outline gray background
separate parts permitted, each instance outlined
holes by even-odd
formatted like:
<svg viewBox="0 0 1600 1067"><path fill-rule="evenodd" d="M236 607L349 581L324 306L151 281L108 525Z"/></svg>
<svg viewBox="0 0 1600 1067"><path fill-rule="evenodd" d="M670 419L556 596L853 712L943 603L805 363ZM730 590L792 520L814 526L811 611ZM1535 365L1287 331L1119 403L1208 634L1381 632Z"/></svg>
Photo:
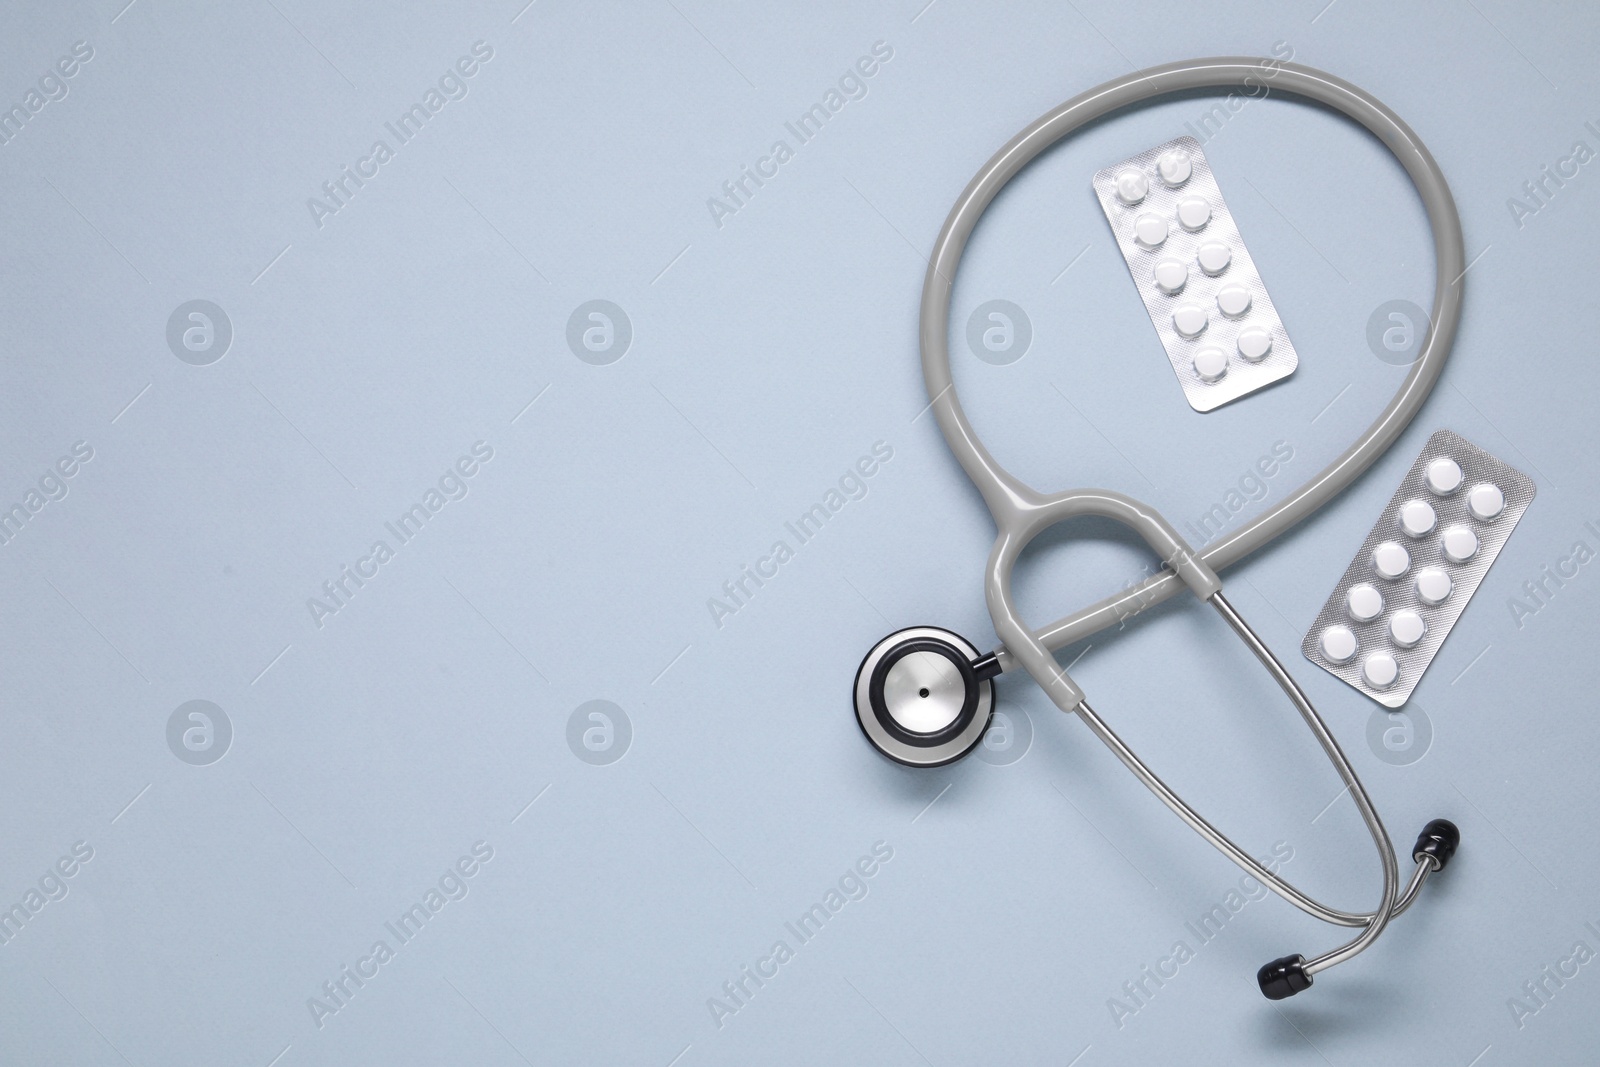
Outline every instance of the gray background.
<svg viewBox="0 0 1600 1067"><path fill-rule="evenodd" d="M12 1064L617 1063L1524 1063L1589 1059L1600 1028L1600 964L1590 963L1519 1027L1507 1001L1599 927L1593 564L1517 625L1508 599L1581 540L1598 549L1592 249L1600 216L1592 164L1519 228L1506 199L1593 134L1597 20L1566 4L1117 4L566 2L359 6L279 0L219 4L11 4L0 31L0 102L15 104L81 39L95 55L1 152L0 503L19 501L78 440L95 454L0 552L4 745L0 745L0 904L20 902L79 841L94 854L0 951L0 1058ZM913 327L926 252L955 194L998 144L1060 100L1131 68L1205 54L1267 54L1276 43L1375 92L1417 129L1453 184L1473 261L1460 340L1435 397L1391 454L1314 522L1226 576L1234 603L1289 663L1350 752L1403 850L1427 817L1451 816L1465 835L1458 861L1370 953L1277 1007L1254 990L1256 966L1342 937L1273 899L1248 904L1204 947L1184 927L1238 886L1238 875L1023 679L1002 680L998 707L1033 726L1025 758L914 773L877 757L855 727L847 694L861 654L890 628L931 622L991 644L979 579L992 528L923 409ZM1405 372L1368 350L1367 319L1386 300L1429 301L1432 246L1405 176L1373 140L1327 112L1285 100L1250 101L1205 147L1302 359L1285 383L1205 417L1186 406L1088 187L1096 168L1189 130L1218 100L1189 96L1105 122L1039 160L993 205L968 254L955 298L954 362L969 413L1002 463L1040 487L1105 484L1152 500L1181 527L1216 503L1277 440L1294 449L1268 501L1330 460L1382 406ZM1359 819L1288 706L1211 613L1184 599L1062 654L1098 708L1185 795L1260 856L1285 842L1290 877L1342 907L1371 907L1378 871ZM1428 433L1445 425L1535 477L1540 494L1412 700L1414 752L1368 744L1375 705L1295 652L1309 623ZM1138 576L1146 558L1112 530L1044 543L1021 572L1022 607L1041 624ZM855 99L720 228L706 203L878 41L894 52ZM480 39L493 60L320 229L305 205ZM494 459L320 629L306 604L481 439ZM715 626L706 604L881 439L894 458L734 616ZM307 1004L480 840L494 858L319 1029ZM1034 337L1023 359L992 366L959 345L971 309L998 298L1026 309ZM167 348L167 318L193 298L225 308L234 338L221 361L194 367ZM634 337L623 359L594 366L568 349L567 317L595 298L624 308ZM188 700L213 701L233 726L224 758L196 766L168 749L167 719ZM567 718L589 700L613 701L631 721L631 748L611 764L576 758ZM808 945L784 930L880 840L894 855ZM796 956L719 1028L706 1003L783 937ZM1196 956L1119 1027L1107 1002L1182 938Z"/></svg>

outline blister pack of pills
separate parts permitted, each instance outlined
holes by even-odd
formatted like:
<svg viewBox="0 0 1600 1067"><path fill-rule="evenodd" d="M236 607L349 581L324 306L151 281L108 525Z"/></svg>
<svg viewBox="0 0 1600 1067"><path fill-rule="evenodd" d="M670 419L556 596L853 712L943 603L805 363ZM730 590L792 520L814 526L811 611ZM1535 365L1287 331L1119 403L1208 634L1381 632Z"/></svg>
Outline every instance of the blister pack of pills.
<svg viewBox="0 0 1600 1067"><path fill-rule="evenodd" d="M1092 183L1135 283L1191 407L1204 413L1258 390L1293 373L1298 363L1297 355L1197 141L1187 135L1096 172Z"/></svg>
<svg viewBox="0 0 1600 1067"><path fill-rule="evenodd" d="M1395 708L1404 705L1536 493L1530 478L1447 429L1432 435L1308 632L1302 645L1305 656L1385 706Z"/></svg>

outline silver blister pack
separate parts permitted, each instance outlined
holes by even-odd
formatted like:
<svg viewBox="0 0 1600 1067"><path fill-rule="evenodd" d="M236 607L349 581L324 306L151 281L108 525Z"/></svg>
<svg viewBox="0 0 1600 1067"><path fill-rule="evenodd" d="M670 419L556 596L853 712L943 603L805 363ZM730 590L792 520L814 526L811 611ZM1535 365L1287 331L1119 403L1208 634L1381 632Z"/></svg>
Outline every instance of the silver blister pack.
<svg viewBox="0 0 1600 1067"><path fill-rule="evenodd" d="M1186 135L1095 173L1093 186L1135 283L1191 407L1206 413L1290 375L1299 360L1197 140Z"/></svg>
<svg viewBox="0 0 1600 1067"><path fill-rule="evenodd" d="M1433 433L1314 622L1301 647L1306 657L1388 708L1404 705L1535 495L1533 480L1448 429Z"/></svg>

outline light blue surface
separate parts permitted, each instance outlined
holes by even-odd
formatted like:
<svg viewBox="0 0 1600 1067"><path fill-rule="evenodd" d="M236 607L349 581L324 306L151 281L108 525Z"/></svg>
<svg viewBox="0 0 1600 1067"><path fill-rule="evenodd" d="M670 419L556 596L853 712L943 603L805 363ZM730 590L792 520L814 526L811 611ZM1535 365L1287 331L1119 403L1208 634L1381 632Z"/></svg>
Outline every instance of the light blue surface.
<svg viewBox="0 0 1600 1067"><path fill-rule="evenodd" d="M1600 964L1589 963L1519 1020L1508 1002L1584 944L1600 951L1594 564L1517 619L1509 601L1582 542L1600 550L1591 255L1600 214L1591 163L1519 226L1506 201L1583 141L1599 150L1595 19L1570 5L1217 4L1119 5L572 3L346 6L275 0L218 6L118 1L7 10L0 33L0 103L18 103L81 40L94 52L1 150L0 506L18 502L80 441L94 451L1 549L0 904L42 902L0 950L0 1062L20 1064L673 1063L1586 1063L1600 1037ZM1340 938L1273 898L1247 903L1208 944L1188 931L1240 878L1022 677L1001 679L998 708L1033 725L1022 760L913 772L877 757L854 725L849 682L864 651L891 628L929 622L992 643L979 585L990 523L923 409L913 330L926 251L957 192L994 149L1045 109L1128 68L1206 54L1267 54L1276 43L1380 96L1420 133L1453 184L1473 261L1460 340L1436 395L1393 453L1314 521L1224 577L1230 596L1325 711L1404 851L1428 817L1458 821L1462 853L1372 951L1277 1007L1254 989L1257 965ZM1030 352L1006 367L952 353L968 412L1001 463L1040 488L1103 484L1151 500L1183 530L1280 440L1293 448L1267 500L1328 462L1381 407L1404 373L1367 350L1366 319L1379 304L1431 291L1429 235L1402 172L1374 141L1328 113L1280 99L1249 102L1205 146L1302 360L1291 380L1208 416L1189 411L1091 196L1094 169L1187 131L1219 98L1190 96L1104 122L1037 161L993 205L962 266L952 335L984 300L1013 300L1032 320ZM1182 598L1063 654L1098 710L1180 791L1232 835L1320 897L1353 909L1376 900L1379 870L1357 816L1288 705L1211 613ZM1412 700L1433 731L1423 759L1367 744L1375 705L1295 653L1306 627L1428 434L1445 425L1532 475L1540 493ZM1023 562L1019 603L1040 625L1135 578L1147 561L1123 537L1086 526L1087 541L1051 540ZM167 348L168 316L194 298L216 302L234 327L224 358L195 367ZM634 336L620 361L592 366L568 348L568 316L593 298L624 308ZM214 701L233 727L225 758L197 767L168 749L168 718L188 700ZM632 725L625 757L596 766L568 747L568 717L595 698L616 702ZM805 545L785 530L881 440L894 453ZM406 145L385 130L481 40L493 53ZM786 131L877 43L893 54L807 144ZM383 138L394 155L320 228L306 202ZM479 443L493 450L408 542L385 531ZM719 226L706 202L781 138L794 155ZM319 626L306 602L383 539L394 555ZM381 939L394 956L319 1024L307 1003ZM707 603L784 539L793 555L719 627ZM721 1026L707 1003L783 940L793 955ZM1123 990L1182 939L1195 956L1140 1003ZM844 878L844 905L805 943L786 928ZM441 884L440 909L404 944L386 927Z"/></svg>

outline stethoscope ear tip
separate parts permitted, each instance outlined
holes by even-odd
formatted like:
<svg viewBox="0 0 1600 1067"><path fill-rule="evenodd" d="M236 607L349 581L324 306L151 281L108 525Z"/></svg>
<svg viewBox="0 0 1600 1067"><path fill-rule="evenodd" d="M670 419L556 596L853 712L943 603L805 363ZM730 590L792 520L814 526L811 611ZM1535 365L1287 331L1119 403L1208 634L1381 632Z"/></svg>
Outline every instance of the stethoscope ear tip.
<svg viewBox="0 0 1600 1067"><path fill-rule="evenodd" d="M1312 986L1312 976L1305 971L1305 960L1303 955L1295 954L1272 961L1259 969L1257 976L1259 986L1264 996L1271 1000L1284 1000Z"/></svg>
<svg viewBox="0 0 1600 1067"><path fill-rule="evenodd" d="M1258 984L1264 996L1274 1001L1288 998L1312 986L1312 974L1307 972L1307 962L1302 955L1295 954L1275 960L1261 967L1257 974ZM1430 862L1433 874L1442 870L1454 855L1460 843L1460 831L1453 822L1442 818L1430 821L1422 830L1413 849L1413 860L1420 865ZM1412 885L1411 892L1415 891L1429 872L1419 865L1417 878ZM1321 966L1329 966L1328 957L1320 957ZM1407 902L1400 904L1397 910L1403 911L1410 898L1408 893Z"/></svg>
<svg viewBox="0 0 1600 1067"><path fill-rule="evenodd" d="M995 657L981 657L973 645L955 633L937 627L919 626L894 632L875 644L864 658L855 678L854 697L858 723L868 740L880 753L904 765L923 767L941 766L955 761L972 751L983 738L993 707L993 673L985 662Z"/></svg>
<svg viewBox="0 0 1600 1067"><path fill-rule="evenodd" d="M1429 822L1419 835L1413 851L1413 860L1420 863L1425 855L1431 859L1436 872L1443 869L1454 855L1460 843L1460 833L1455 824L1445 819L1436 819Z"/></svg>

